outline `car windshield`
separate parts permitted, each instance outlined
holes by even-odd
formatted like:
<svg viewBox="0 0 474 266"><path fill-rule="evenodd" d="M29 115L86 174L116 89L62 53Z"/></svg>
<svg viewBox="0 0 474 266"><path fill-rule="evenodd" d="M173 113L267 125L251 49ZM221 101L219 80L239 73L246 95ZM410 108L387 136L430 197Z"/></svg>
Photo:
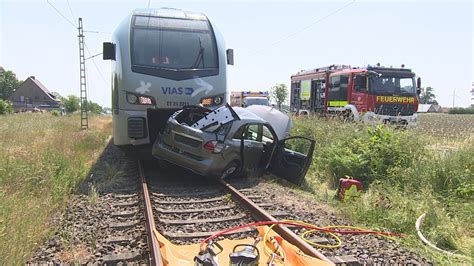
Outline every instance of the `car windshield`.
<svg viewBox="0 0 474 266"><path fill-rule="evenodd" d="M374 94L379 95L398 95L396 94L405 95L413 95L416 93L415 86L414 77L399 77L382 75L380 76L374 76L369 77L370 83L370 89Z"/></svg>
<svg viewBox="0 0 474 266"><path fill-rule="evenodd" d="M244 99L245 106L258 105L264 105L268 106L269 104L269 103L268 99L264 98L248 98Z"/></svg>
<svg viewBox="0 0 474 266"><path fill-rule="evenodd" d="M132 65L168 69L211 69L218 68L217 51L213 33L208 20L202 20L176 19L169 18L140 16L135 16L132 37Z"/></svg>

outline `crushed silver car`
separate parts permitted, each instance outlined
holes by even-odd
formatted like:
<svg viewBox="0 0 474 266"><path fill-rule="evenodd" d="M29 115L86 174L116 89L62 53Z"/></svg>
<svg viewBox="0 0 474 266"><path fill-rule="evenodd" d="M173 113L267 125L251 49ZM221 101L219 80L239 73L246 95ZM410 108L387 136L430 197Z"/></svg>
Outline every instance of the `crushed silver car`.
<svg viewBox="0 0 474 266"><path fill-rule="evenodd" d="M244 108L226 105L215 110L211 110L200 106L187 106L176 112L168 119L165 129L155 142L152 149L153 155L157 158L188 169L202 176L226 178L232 176L243 176L251 174L260 174L268 172L297 184L301 184L310 164L315 144L314 140L304 137L288 137L291 126L291 119L285 114L270 106L254 105Z"/></svg>

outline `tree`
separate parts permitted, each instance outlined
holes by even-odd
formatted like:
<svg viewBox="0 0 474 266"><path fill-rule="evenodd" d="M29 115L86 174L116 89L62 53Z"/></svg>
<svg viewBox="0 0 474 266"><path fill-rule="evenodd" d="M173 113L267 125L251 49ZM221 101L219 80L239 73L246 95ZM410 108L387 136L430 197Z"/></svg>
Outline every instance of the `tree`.
<svg viewBox="0 0 474 266"><path fill-rule="evenodd" d="M18 80L16 76L16 74L9 70L5 70L4 68L0 66L0 99L6 99L19 87L22 82L23 81Z"/></svg>
<svg viewBox="0 0 474 266"><path fill-rule="evenodd" d="M98 104L94 102L90 101L88 103L88 111L95 114L100 114L104 112L103 108Z"/></svg>
<svg viewBox="0 0 474 266"><path fill-rule="evenodd" d="M61 101L62 103L65 99L65 98L61 96L58 92L51 92L50 94L57 100Z"/></svg>
<svg viewBox="0 0 474 266"><path fill-rule="evenodd" d="M0 99L0 115L11 114L13 110L12 105L10 102L2 99Z"/></svg>
<svg viewBox="0 0 474 266"><path fill-rule="evenodd" d="M63 104L66 111L66 112L71 113L76 111L79 110L80 106L80 98L74 95L70 95L64 100Z"/></svg>
<svg viewBox="0 0 474 266"><path fill-rule="evenodd" d="M420 103L423 104L435 104L437 105L438 103L435 98L436 98L435 94L434 93L434 89L431 87L421 88L421 93L419 97L420 99Z"/></svg>
<svg viewBox="0 0 474 266"><path fill-rule="evenodd" d="M284 103L288 95L288 93L287 86L284 84L277 84L271 88L271 91L270 95L273 100L276 101L278 108L281 109L282 102L283 103Z"/></svg>

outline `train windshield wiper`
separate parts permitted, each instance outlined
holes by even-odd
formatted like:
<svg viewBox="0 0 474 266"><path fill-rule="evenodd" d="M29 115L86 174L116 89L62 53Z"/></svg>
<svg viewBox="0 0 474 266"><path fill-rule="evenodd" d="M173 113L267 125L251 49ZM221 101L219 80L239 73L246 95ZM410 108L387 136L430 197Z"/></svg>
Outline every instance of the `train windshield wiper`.
<svg viewBox="0 0 474 266"><path fill-rule="evenodd" d="M199 51L194 63L191 67L192 68L197 68L202 62L202 66L204 69L204 47L202 45L201 37L199 37Z"/></svg>

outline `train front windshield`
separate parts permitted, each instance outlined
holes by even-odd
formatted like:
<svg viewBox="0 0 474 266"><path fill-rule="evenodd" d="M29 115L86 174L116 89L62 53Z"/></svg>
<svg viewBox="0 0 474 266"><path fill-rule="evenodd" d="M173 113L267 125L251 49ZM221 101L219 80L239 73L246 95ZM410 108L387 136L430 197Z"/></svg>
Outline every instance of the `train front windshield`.
<svg viewBox="0 0 474 266"><path fill-rule="evenodd" d="M132 65L143 68L169 70L207 70L218 69L218 59L216 43L211 26L207 20L195 20L157 17L139 16L134 16L131 40L132 48Z"/></svg>

